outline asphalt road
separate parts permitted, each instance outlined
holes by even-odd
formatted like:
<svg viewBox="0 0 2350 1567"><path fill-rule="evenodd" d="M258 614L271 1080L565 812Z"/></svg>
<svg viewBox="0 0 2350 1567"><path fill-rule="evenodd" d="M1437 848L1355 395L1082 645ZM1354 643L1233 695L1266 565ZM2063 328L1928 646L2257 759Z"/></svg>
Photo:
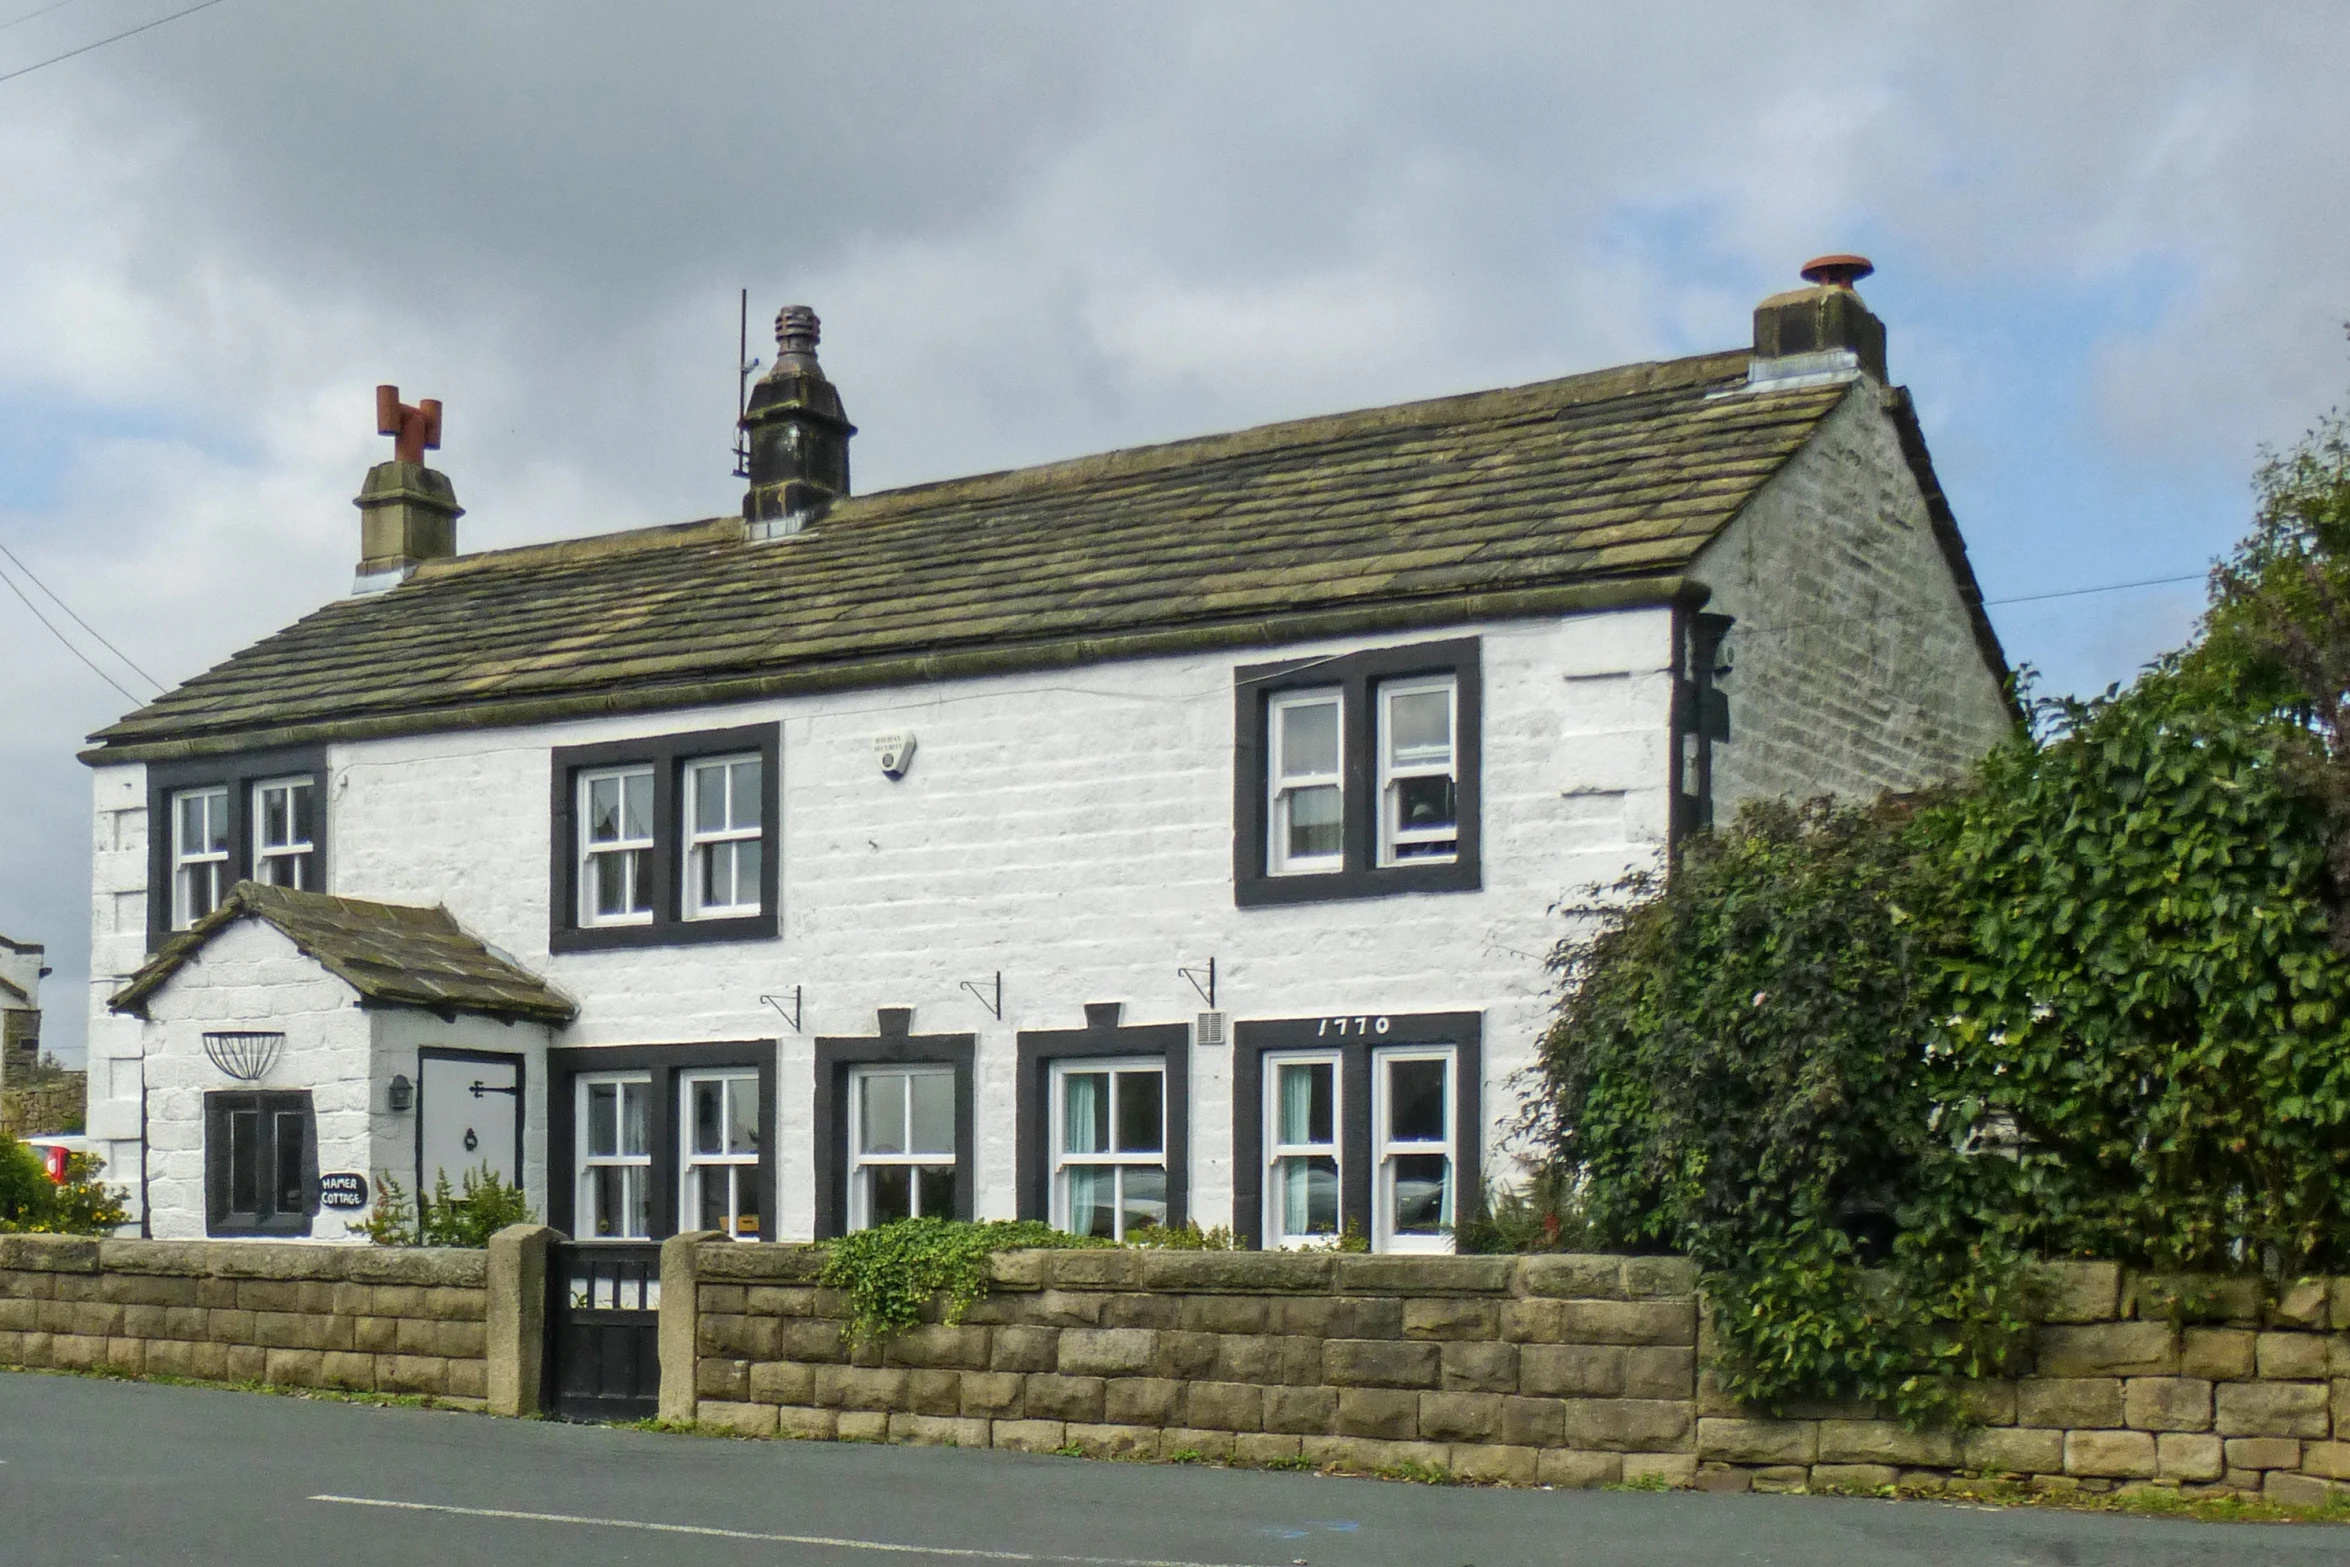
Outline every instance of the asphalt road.
<svg viewBox="0 0 2350 1567"><path fill-rule="evenodd" d="M1519 1567L1523 1564L1781 1563L1820 1567L1938 1564L2338 1564L2350 1559L2350 1528L2197 1524L2103 1516L1813 1498L1490 1490L948 1450L785 1442L741 1442L33 1374L0 1374L0 1563L382 1564L386 1567L662 1563L666 1567L988 1567L992 1562L1067 1567Z"/></svg>

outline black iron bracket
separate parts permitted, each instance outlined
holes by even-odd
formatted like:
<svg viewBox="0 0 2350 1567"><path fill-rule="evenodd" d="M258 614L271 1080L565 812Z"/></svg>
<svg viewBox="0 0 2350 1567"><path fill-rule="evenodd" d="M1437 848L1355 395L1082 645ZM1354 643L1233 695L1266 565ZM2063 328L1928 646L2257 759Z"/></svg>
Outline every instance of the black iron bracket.
<svg viewBox="0 0 2350 1567"><path fill-rule="evenodd" d="M997 970L994 976L992 1002L987 992L971 981L960 982L960 988L970 994L1000 1022L1003 1016L1003 983L1001 971Z"/></svg>
<svg viewBox="0 0 2350 1567"><path fill-rule="evenodd" d="M760 1002L773 1008L788 1021L794 1033L802 1032L803 986L795 985L790 995L790 1006L787 1012L781 996L773 994L762 994L757 998Z"/></svg>
<svg viewBox="0 0 2350 1567"><path fill-rule="evenodd" d="M1187 966L1178 969L1179 975L1188 981L1212 1011L1216 1005L1217 972L1215 957L1210 957L1205 968L1205 985L1201 984L1201 972Z"/></svg>
<svg viewBox="0 0 2350 1567"><path fill-rule="evenodd" d="M514 1085L490 1085L476 1078L469 1086L469 1091L472 1097L479 1099L488 1094L518 1095L519 1089Z"/></svg>

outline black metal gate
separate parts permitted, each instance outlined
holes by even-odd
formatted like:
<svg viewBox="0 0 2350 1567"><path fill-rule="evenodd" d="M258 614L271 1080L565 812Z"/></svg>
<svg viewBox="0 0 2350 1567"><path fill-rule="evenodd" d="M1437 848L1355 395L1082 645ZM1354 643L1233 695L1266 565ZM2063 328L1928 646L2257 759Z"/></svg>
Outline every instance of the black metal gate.
<svg viewBox="0 0 2350 1567"><path fill-rule="evenodd" d="M581 1421L630 1421L656 1415L660 1385L658 1334L660 1271L659 1242L557 1242L550 1253L547 1368L548 1406L559 1418Z"/></svg>

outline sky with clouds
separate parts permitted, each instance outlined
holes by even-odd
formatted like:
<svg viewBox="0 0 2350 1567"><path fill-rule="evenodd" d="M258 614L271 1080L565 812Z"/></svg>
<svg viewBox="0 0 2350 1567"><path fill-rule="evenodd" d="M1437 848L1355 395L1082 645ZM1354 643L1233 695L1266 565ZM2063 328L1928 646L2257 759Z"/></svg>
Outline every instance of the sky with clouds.
<svg viewBox="0 0 2350 1567"><path fill-rule="evenodd" d="M1893 377L1910 385L2007 648L2052 690L2095 690L2189 633L2198 584L2054 599L2033 595L2198 572L2241 531L2259 447L2290 441L2350 387L2350 7L2304 4L1600 3L853 4L230 0L0 85L0 541L144 672L177 682L347 589L358 543L351 494L387 444L373 434L373 385L441 398L467 548L729 512L737 288L749 288L755 321L794 301L823 314L824 358L856 421L859 490L1741 344L1752 304L1819 251L1862 250L1880 266L1863 291L1890 328ZM130 706L0 591L0 932L50 946L49 1043L78 1055L87 967L88 785L79 739ZM0 76L181 9L186 0L0 0ZM0 558L0 569L134 694L150 691Z"/></svg>

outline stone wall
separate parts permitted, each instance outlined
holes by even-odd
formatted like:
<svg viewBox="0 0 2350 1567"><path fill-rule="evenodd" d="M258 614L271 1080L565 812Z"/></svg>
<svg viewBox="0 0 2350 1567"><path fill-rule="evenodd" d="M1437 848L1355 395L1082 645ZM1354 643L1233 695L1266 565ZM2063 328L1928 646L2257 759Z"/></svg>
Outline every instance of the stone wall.
<svg viewBox="0 0 2350 1567"><path fill-rule="evenodd" d="M1581 1486L1656 1479L1714 1489L1938 1487L1960 1473L2005 1476L2047 1491L2148 1484L2318 1503L2350 1473L2350 1279L2303 1281L2270 1301L2257 1281L2135 1277L2108 1263L2051 1266L2030 1376L1971 1387L1965 1429L1912 1431L1867 1404L1809 1406L1778 1419L1725 1398L1698 1365L1707 1333L1687 1262L1595 1256L1432 1258L1086 1251L1011 1253L994 1260L996 1285L958 1328L933 1325L852 1350L839 1292L818 1287L819 1251L709 1244L687 1238L665 1258L665 1311L693 1311L694 1333L665 1340L663 1412L753 1434L1391 1469L1432 1467L1463 1478Z"/></svg>
<svg viewBox="0 0 2350 1567"><path fill-rule="evenodd" d="M2350 1476L2350 1288L2350 1278L2304 1280L2270 1296L2259 1280L2133 1275L2109 1263L2052 1266L2031 1374L2015 1381L1979 1383L1969 1391L1971 1427L1961 1432L1908 1432L1864 1405L1803 1411L1818 1418L1760 1419L1701 1384L1697 1428L1698 1484L1722 1488L1874 1488L1899 1483L1933 1485L1956 1470L2018 1477L2043 1490L2108 1490L2133 1484L2172 1485L2189 1492L2258 1492L2287 1503L2318 1504Z"/></svg>
<svg viewBox="0 0 2350 1567"><path fill-rule="evenodd" d="M1720 685L1730 704L1730 737L1713 752L1716 820L1727 824L1745 799L1830 793L1861 798L1942 781L1971 769L2015 724L2001 689L2006 672L1986 664L1925 496L1903 451L1893 394L1864 381L1700 557L1691 574L1713 591L1705 610L1736 618L1723 649L1734 670Z"/></svg>
<svg viewBox="0 0 2350 1567"><path fill-rule="evenodd" d="M428 1396L438 1401L480 1408L488 1394L488 1254L482 1251L329 1247L257 1242L176 1242L0 1235L0 1366L178 1376L206 1380Z"/></svg>
<svg viewBox="0 0 2350 1567"><path fill-rule="evenodd" d="M957 1328L933 1325L854 1350L845 1338L840 1293L815 1286L821 1252L692 1243L693 1279L664 1261L664 1311L698 1298L694 1380L672 1397L673 1363L664 1357L664 1411L754 1434L1078 1451L1086 1454L1433 1469L1472 1479L1584 1486L1651 1477L1684 1484L1695 1472L1695 1300L1691 1267L1678 1259L1556 1256L1525 1259L1107 1251L1024 1252L994 1258L995 1286Z"/></svg>

